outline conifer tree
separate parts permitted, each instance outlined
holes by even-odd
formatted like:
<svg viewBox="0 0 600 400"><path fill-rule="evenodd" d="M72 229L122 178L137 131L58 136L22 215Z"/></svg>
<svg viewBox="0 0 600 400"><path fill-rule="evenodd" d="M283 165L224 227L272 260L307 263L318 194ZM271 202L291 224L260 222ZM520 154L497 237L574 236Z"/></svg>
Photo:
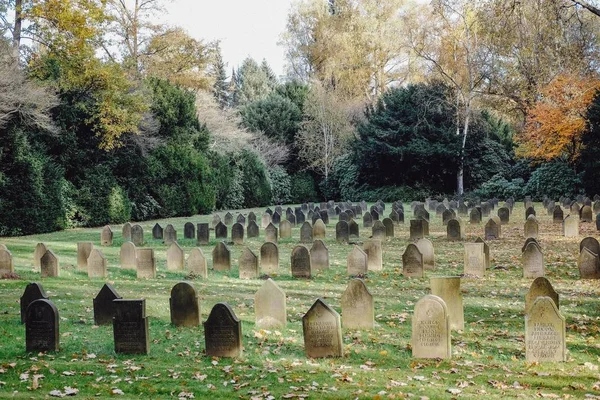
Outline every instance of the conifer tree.
<svg viewBox="0 0 600 400"><path fill-rule="evenodd" d="M229 106L229 96L230 98L229 86L225 69L226 64L223 60L220 48L217 44L215 59L213 69L214 76L215 80L213 86L213 94L219 105L222 108ZM232 79L233 77L233 70L232 72Z"/></svg>

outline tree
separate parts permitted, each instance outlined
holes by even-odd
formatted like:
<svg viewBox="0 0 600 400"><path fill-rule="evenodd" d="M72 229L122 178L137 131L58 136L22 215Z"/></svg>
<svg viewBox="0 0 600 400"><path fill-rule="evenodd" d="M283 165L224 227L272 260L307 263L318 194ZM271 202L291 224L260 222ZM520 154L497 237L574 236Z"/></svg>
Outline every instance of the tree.
<svg viewBox="0 0 600 400"><path fill-rule="evenodd" d="M290 100L272 91L266 98L254 101L245 106L241 111L242 119L244 126L252 132L262 132L269 138L291 145L294 141L299 129L300 124L302 120L302 113L298 107Z"/></svg>
<svg viewBox="0 0 600 400"><path fill-rule="evenodd" d="M328 90L318 83L314 81L309 92L304 105L304 118L295 144L299 151L299 156L306 164L308 168L323 176L326 181L336 160L346 151L347 145L353 131L342 101L338 98L334 92Z"/></svg>
<svg viewBox="0 0 600 400"><path fill-rule="evenodd" d="M275 87L277 83L272 72L269 74L270 68L265 67L266 63L260 66L251 58L249 57L244 60L242 64L238 69L235 75L235 80L231 79L234 85L234 105L239 106L244 106L254 101L265 98Z"/></svg>
<svg viewBox="0 0 600 400"><path fill-rule="evenodd" d="M222 109L228 106L230 102L229 84L227 81L227 75L225 70L226 64L223 60L219 43L217 43L214 50L214 60L212 64L212 75L214 82L212 88L213 95ZM232 81L233 79L233 72L232 74Z"/></svg>

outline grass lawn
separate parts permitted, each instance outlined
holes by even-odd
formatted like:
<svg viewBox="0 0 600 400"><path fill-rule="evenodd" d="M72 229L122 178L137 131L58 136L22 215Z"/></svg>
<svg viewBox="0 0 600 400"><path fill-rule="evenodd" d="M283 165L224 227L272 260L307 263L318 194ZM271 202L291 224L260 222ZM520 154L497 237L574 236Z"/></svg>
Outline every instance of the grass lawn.
<svg viewBox="0 0 600 400"><path fill-rule="evenodd" d="M429 277L462 274L464 251L462 242L448 242L442 220L431 211L429 238L435 246L436 268L424 278L408 279L402 276L401 256L409 241L410 206L405 203L405 224L395 227L395 236L383 242L383 272L370 272L364 281L375 298L376 329L369 331L343 330L345 357L333 359L308 359L304 353L301 318L319 296L340 313L340 298L347 285L346 258L353 246L335 243L335 217L329 221L325 240L330 252L330 269L314 276L312 280L294 279L290 272L290 253L300 237L299 227L293 228L293 239L279 241L280 273L272 278L287 293L288 328L269 331L255 329L253 299L263 280L239 280L237 262L244 246L228 245L232 252L232 270L226 274L211 270L211 253L216 241L211 230L211 244L201 247L209 262L209 279L192 281L200 295L203 321L214 304L227 301L242 322L244 352L236 359L205 357L203 328L176 328L170 325L169 298L171 288L186 276L185 272L169 272L166 268L166 246L150 237L153 224L173 224L182 239L184 222L211 222L211 215L143 222L147 246L155 249L158 270L156 279L137 281L135 271L118 268L122 226L112 226L115 238L112 247L100 247L100 228L71 230L48 234L0 239L13 254L15 269L21 280L0 280L0 398L49 398L51 391L78 390L77 398L107 397L134 398L287 398L335 399L362 398L541 398L600 398L600 281L578 279L577 258L581 238L597 235L595 223L580 224L580 239L562 237L560 225L553 224L540 203L535 204L540 224L539 241L543 249L546 275L560 296L560 311L567 318L567 363L529 363L525 361L524 333L524 296L533 280L522 278L521 257L525 211L521 202L513 210L510 224L502 226L502 239L488 242L493 266L484 279L462 279L465 331L452 333L452 360L412 359L410 343L412 311L417 300L429 293ZM92 300L106 281L89 277L76 269L77 241L92 241L108 259L108 280L123 298L145 298L151 339L149 356L116 355L114 349L112 326L94 326ZM21 325L19 299L28 281L41 282L60 314L60 352L45 354L25 354L25 327ZM41 279L31 262L36 243L43 242L60 258L60 278ZM466 218L466 242L483 235L485 222L471 226ZM245 244L258 254L264 235L262 228L260 238L246 239ZM196 240L179 239L187 257ZM359 219L361 242L369 237L372 230L363 228ZM240 211L256 211L259 225L262 209ZM392 211L388 203L385 216Z"/></svg>

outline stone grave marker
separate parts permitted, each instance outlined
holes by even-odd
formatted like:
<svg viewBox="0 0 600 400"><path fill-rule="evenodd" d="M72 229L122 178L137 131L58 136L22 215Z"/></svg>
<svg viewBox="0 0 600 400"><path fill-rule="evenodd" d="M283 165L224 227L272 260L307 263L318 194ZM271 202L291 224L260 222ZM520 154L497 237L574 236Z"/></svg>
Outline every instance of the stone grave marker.
<svg viewBox="0 0 600 400"><path fill-rule="evenodd" d="M275 243L279 242L278 241L278 230L273 223L269 223L267 227L265 229L265 241L269 241Z"/></svg>
<svg viewBox="0 0 600 400"><path fill-rule="evenodd" d="M52 277L59 277L59 262L58 258L52 251L48 249L41 259L41 278Z"/></svg>
<svg viewBox="0 0 600 400"><path fill-rule="evenodd" d="M239 223L235 223L232 227L231 232L231 236L232 242L236 245L243 245L244 243L244 225L243 225Z"/></svg>
<svg viewBox="0 0 600 400"><path fill-rule="evenodd" d="M312 274L311 256L308 248L302 245L298 245L293 248L291 255L291 272L293 277L300 278L311 278Z"/></svg>
<svg viewBox="0 0 600 400"><path fill-rule="evenodd" d="M36 282L32 282L27 285L20 299L20 308L21 322L23 325L26 321L26 314L27 308L31 302L40 299L44 299L48 300L49 298L44 290L42 285Z"/></svg>
<svg viewBox="0 0 600 400"><path fill-rule="evenodd" d="M371 228L373 223L373 218L370 212L366 212L363 216L363 227L366 228Z"/></svg>
<svg viewBox="0 0 600 400"><path fill-rule="evenodd" d="M366 253L359 247L355 245L352 250L347 257L347 274L350 276L362 276L366 274L368 270L368 257Z"/></svg>
<svg viewBox="0 0 600 400"><path fill-rule="evenodd" d="M244 227L246 224L246 219L244 215L242 214L238 214L238 216L236 218L236 222L242 224Z"/></svg>
<svg viewBox="0 0 600 400"><path fill-rule="evenodd" d="M300 229L300 242L303 243L312 243L313 241L313 230L311 224L307 221L305 221L302 225Z"/></svg>
<svg viewBox="0 0 600 400"><path fill-rule="evenodd" d="M528 206L525 213L525 219L527 220L528 217L532 215L535 217L536 215L536 213L533 207L534 206Z"/></svg>
<svg viewBox="0 0 600 400"><path fill-rule="evenodd" d="M500 225L495 222L491 217L486 224L485 227L485 240L493 240L500 239L501 235L501 230Z"/></svg>
<svg viewBox="0 0 600 400"><path fill-rule="evenodd" d="M33 352L59 351L59 314L57 309L51 301L46 299L38 299L31 302L28 306L26 312L25 325L26 347L26 352L30 353Z"/></svg>
<svg viewBox="0 0 600 400"><path fill-rule="evenodd" d="M323 241L319 239L316 239L313 244L310 250L311 268L312 270L317 271L325 270L329 268L329 253L328 249Z"/></svg>
<svg viewBox="0 0 600 400"><path fill-rule="evenodd" d="M239 279L255 279L259 277L259 270L258 259L252 250L245 246L239 259Z"/></svg>
<svg viewBox="0 0 600 400"><path fill-rule="evenodd" d="M386 239L386 228L384 224L380 221L376 219L373 223L372 228L372 237L373 239L382 240L382 241Z"/></svg>
<svg viewBox="0 0 600 400"><path fill-rule="evenodd" d="M327 211L325 210L321 210L319 214L321 219L325 225L329 224L329 216Z"/></svg>
<svg viewBox="0 0 600 400"><path fill-rule="evenodd" d="M577 217L572 215L568 215L563 221L563 233L565 237L575 237L575 238L579 236L579 221Z"/></svg>
<svg viewBox="0 0 600 400"><path fill-rule="evenodd" d="M349 241L349 232L348 223L345 221L340 220L336 225L336 241L339 243L347 244Z"/></svg>
<svg viewBox="0 0 600 400"><path fill-rule="evenodd" d="M278 212L274 212L272 216L271 217L271 223L278 226L281 221L281 216Z"/></svg>
<svg viewBox="0 0 600 400"><path fill-rule="evenodd" d="M554 207L552 214L553 216L553 223L558 224L562 224L564 219L564 214L562 209L559 204Z"/></svg>
<svg viewBox="0 0 600 400"><path fill-rule="evenodd" d="M208 318L203 324L205 333L205 339L206 355L212 357L236 357L240 355L242 351L242 328L241 323L229 305L225 303L217 303L212 309Z"/></svg>
<svg viewBox="0 0 600 400"><path fill-rule="evenodd" d="M198 295L194 286L187 282L179 282L172 287L169 301L170 307L171 324L178 327L196 327L200 325L200 316L201 314Z"/></svg>
<svg viewBox="0 0 600 400"><path fill-rule="evenodd" d="M318 298L302 319L305 350L307 357L313 358L334 357L343 357L343 347L340 317L338 313L327 305L323 300Z"/></svg>
<svg viewBox="0 0 600 400"><path fill-rule="evenodd" d="M473 224L480 224L482 220L482 218L481 211L476 207L475 207L471 209L470 214L470 223Z"/></svg>
<svg viewBox="0 0 600 400"><path fill-rule="evenodd" d="M464 243L464 249L465 253L464 256L464 274L470 276L475 276L481 278L485 276L486 268L486 259L484 249L485 244L481 242L476 242L474 243Z"/></svg>
<svg viewBox="0 0 600 400"><path fill-rule="evenodd" d="M600 279L600 264L598 254L592 252L588 248L584 247L581 251L578 258L578 267L580 274L580 279Z"/></svg>
<svg viewBox="0 0 600 400"><path fill-rule="evenodd" d="M450 329L453 330L464 330L464 314L463 301L460 287L461 277L455 276L439 276L430 278L431 294L439 297L443 299L447 307Z"/></svg>
<svg viewBox="0 0 600 400"><path fill-rule="evenodd" d="M144 235L143 228L138 224L134 224L132 227L132 243L136 246L142 246L144 243Z"/></svg>
<svg viewBox="0 0 600 400"><path fill-rule="evenodd" d="M177 242L177 233L172 224L168 224L165 228L163 234L163 241L165 245L169 245L169 247L172 243Z"/></svg>
<svg viewBox="0 0 600 400"><path fill-rule="evenodd" d="M287 324L286 296L283 290L269 277L255 295L254 305L255 313L255 323L258 328L262 329L285 328Z"/></svg>
<svg viewBox="0 0 600 400"><path fill-rule="evenodd" d="M156 276L156 260L154 254L154 249L150 248L136 248L137 262L137 279L154 279Z"/></svg>
<svg viewBox="0 0 600 400"><path fill-rule="evenodd" d="M257 221L257 217L255 213L251 211L248 215L248 222L252 221L256 222Z"/></svg>
<svg viewBox="0 0 600 400"><path fill-rule="evenodd" d="M228 229L226 225L222 222L218 222L216 226L215 227L215 235L216 239L227 239L228 237Z"/></svg>
<svg viewBox="0 0 600 400"><path fill-rule="evenodd" d="M279 269L279 250L277 244L270 242L265 242L260 249L260 268L263 273L270 275L278 273Z"/></svg>
<svg viewBox="0 0 600 400"><path fill-rule="evenodd" d="M364 242L363 246L363 250L367 255L367 271L379 271L383 270L383 259L382 242L377 239L369 239Z"/></svg>
<svg viewBox="0 0 600 400"><path fill-rule="evenodd" d="M107 261L105 257L99 249L93 249L91 252L87 262L88 266L88 270L87 270L89 278L107 278Z"/></svg>
<svg viewBox="0 0 600 400"><path fill-rule="evenodd" d="M500 218L502 226L503 225L505 225L509 223L510 219L510 209L507 207L502 207L498 209L498 217Z"/></svg>
<svg viewBox="0 0 600 400"><path fill-rule="evenodd" d="M33 256L33 263L34 267L39 270L41 267L41 259L48 249L46 245L45 244L40 242L36 246Z"/></svg>
<svg viewBox="0 0 600 400"><path fill-rule="evenodd" d="M359 225L352 218L348 223L349 236L349 240L357 240L359 237Z"/></svg>
<svg viewBox="0 0 600 400"><path fill-rule="evenodd" d="M120 250L120 264L121 268L126 269L133 269L133 270L137 269L137 261L136 246L131 242L126 242L121 245Z"/></svg>
<svg viewBox="0 0 600 400"><path fill-rule="evenodd" d="M527 238L538 238L539 226L537 219L532 215L530 215L524 225L524 237Z"/></svg>
<svg viewBox="0 0 600 400"><path fill-rule="evenodd" d="M152 238L155 240L162 240L163 238L163 229L160 224L157 223L153 226L152 231Z"/></svg>
<svg viewBox="0 0 600 400"><path fill-rule="evenodd" d="M313 233L312 234L314 239L325 239L326 231L326 227L324 222L320 219L318 219L318 220L314 222L312 229L313 229Z"/></svg>
<svg viewBox="0 0 600 400"><path fill-rule="evenodd" d="M259 237L259 228L256 222L254 221L249 221L247 228L247 232L248 238L254 238Z"/></svg>
<svg viewBox="0 0 600 400"><path fill-rule="evenodd" d="M148 354L150 342L148 324L148 318L146 314L145 299L116 299L112 301L114 306L113 331L115 352L125 354Z"/></svg>
<svg viewBox="0 0 600 400"><path fill-rule="evenodd" d="M532 305L535 300L539 297L543 297L545 296L551 298L554 302L558 310L559 306L559 297L558 293L554 290L549 280L544 277L537 277L532 283L528 292L525 297L525 314L529 313Z"/></svg>
<svg viewBox="0 0 600 400"><path fill-rule="evenodd" d="M105 283L97 295L93 300L94 322L95 325L111 325L115 314L114 305L113 300L122 298L110 284Z"/></svg>
<svg viewBox="0 0 600 400"><path fill-rule="evenodd" d="M527 238L525 241L524 245L522 247L521 251L524 252L528 244L531 243L535 244L539 249L541 252L541 246L540 246L538 241L534 238Z"/></svg>
<svg viewBox="0 0 600 400"><path fill-rule="evenodd" d="M600 244L596 238L592 237L585 237L580 243L580 244L579 248L580 252L584 249L582 248L588 248L591 252L596 254L600 254Z"/></svg>
<svg viewBox="0 0 600 400"><path fill-rule="evenodd" d="M423 257L418 248L415 244L408 244L408 245L402 257L403 269L403 275L406 277L423 277L424 264L423 263Z"/></svg>
<svg viewBox="0 0 600 400"><path fill-rule="evenodd" d="M196 226L196 231L197 245L207 245L209 242L210 237L209 224L207 223L198 223Z"/></svg>
<svg viewBox="0 0 600 400"><path fill-rule="evenodd" d="M415 305L412 321L412 336L411 340L412 348L412 356L415 358L430 358L451 359L451 332L447 307L443 299L434 295L426 295L418 301Z"/></svg>
<svg viewBox="0 0 600 400"><path fill-rule="evenodd" d="M386 237L394 237L395 232L394 223L392 219L390 218L384 218L382 222L385 227L386 233Z"/></svg>
<svg viewBox="0 0 600 400"><path fill-rule="evenodd" d="M221 219L219 215L218 214L214 214L212 220L211 219L211 223L210 227L214 229L219 222L221 222Z"/></svg>
<svg viewBox="0 0 600 400"><path fill-rule="evenodd" d="M133 240L131 238L131 230L132 226L131 223L127 222L123 225L122 230L122 239L124 242Z"/></svg>
<svg viewBox="0 0 600 400"><path fill-rule="evenodd" d="M228 226L233 224L233 216L229 211L225 214L224 219L224 223L227 227Z"/></svg>
<svg viewBox="0 0 600 400"><path fill-rule="evenodd" d="M77 242L77 264L78 270L83 271L87 271L88 267L87 262L91 252L94 247L92 242Z"/></svg>
<svg viewBox="0 0 600 400"><path fill-rule="evenodd" d="M292 236L292 225L290 221L286 220L282 220L279 225L279 234L282 239L290 239Z"/></svg>
<svg viewBox="0 0 600 400"><path fill-rule="evenodd" d="M187 269L189 273L192 273L206 279L208 275L207 261L201 248L196 247L191 249L190 253L187 260Z"/></svg>
<svg viewBox="0 0 600 400"><path fill-rule="evenodd" d="M191 222L186 222L184 225L184 238L187 239L194 239L195 237L195 228L193 223Z"/></svg>
<svg viewBox="0 0 600 400"><path fill-rule="evenodd" d="M421 219L416 219L418 220L410 220L410 240L415 241L424 237L425 236L424 231L424 223L425 221Z"/></svg>
<svg viewBox="0 0 600 400"><path fill-rule="evenodd" d="M366 286L363 280L359 279L351 279L341 298L342 322L345 329L373 329L375 324L374 319L374 304L373 297Z"/></svg>
<svg viewBox="0 0 600 400"><path fill-rule="evenodd" d="M429 239L425 238L420 238L415 244L422 255L423 263L424 270L435 270L435 255L433 243Z"/></svg>
<svg viewBox="0 0 600 400"><path fill-rule="evenodd" d="M474 242L477 243L483 243L484 245L485 266L486 270L487 269L491 268L490 253L489 247L487 243L482 239L479 237L478 236Z"/></svg>
<svg viewBox="0 0 600 400"><path fill-rule="evenodd" d="M448 221L447 228L447 239L451 241L459 241L463 239L463 230L460 221L456 219L452 219Z"/></svg>
<svg viewBox="0 0 600 400"><path fill-rule="evenodd" d="M9 274L14 272L14 266L13 261L12 254L9 250L5 249L0 249L0 277L5 274Z"/></svg>
<svg viewBox="0 0 600 400"><path fill-rule="evenodd" d="M449 209L445 209L441 215L442 217L442 221L444 226L447 226L448 222L452 219L456 218L456 214L451 210Z"/></svg>
<svg viewBox="0 0 600 400"><path fill-rule="evenodd" d="M113 233L110 227L110 226L107 225L102 229L101 234L101 241L100 239L101 246L112 246L113 238Z"/></svg>
<svg viewBox="0 0 600 400"><path fill-rule="evenodd" d="M580 217L580 221L585 223L589 223L593 222L593 212L591 207L586 205L587 206L582 207Z"/></svg>
<svg viewBox="0 0 600 400"><path fill-rule="evenodd" d="M267 213L263 213L261 217L261 226L264 230L271 222L271 215Z"/></svg>
<svg viewBox="0 0 600 400"><path fill-rule="evenodd" d="M528 243L522 256L523 270L523 278L535 278L546 275L545 274L543 259L543 255L539 247L536 243Z"/></svg>
<svg viewBox="0 0 600 400"><path fill-rule="evenodd" d="M167 270L172 271L184 271L184 251L181 247L177 242L173 242L170 246L167 251Z"/></svg>
<svg viewBox="0 0 600 400"><path fill-rule="evenodd" d="M213 269L217 271L229 271L231 268L231 256L230 251L224 242L218 242L212 252L213 264Z"/></svg>
<svg viewBox="0 0 600 400"><path fill-rule="evenodd" d="M565 323L565 319L559 312L553 300L549 297L536 297L531 306L529 311L525 316L525 321L526 329L525 336L526 358L527 362L557 362L566 361L566 351L565 338L566 334Z"/></svg>
<svg viewBox="0 0 600 400"><path fill-rule="evenodd" d="M298 210L295 212L296 220L296 224L298 224L298 225L302 224L306 221L306 217L303 211L302 210Z"/></svg>
<svg viewBox="0 0 600 400"><path fill-rule="evenodd" d="M416 208L414 214L414 218L417 219L423 219L427 221L429 221L430 217L429 213L427 212L423 206L419 206L421 207Z"/></svg>

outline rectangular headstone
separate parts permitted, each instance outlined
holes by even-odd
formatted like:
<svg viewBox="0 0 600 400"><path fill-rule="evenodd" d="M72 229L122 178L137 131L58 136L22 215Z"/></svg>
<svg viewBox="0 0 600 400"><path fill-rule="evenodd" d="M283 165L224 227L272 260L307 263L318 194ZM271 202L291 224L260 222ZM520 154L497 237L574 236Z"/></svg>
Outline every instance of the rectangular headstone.
<svg viewBox="0 0 600 400"><path fill-rule="evenodd" d="M148 318L146 315L145 299L115 299L113 302L115 315L113 321L113 330L115 353L134 354L148 354L149 350L149 341Z"/></svg>

